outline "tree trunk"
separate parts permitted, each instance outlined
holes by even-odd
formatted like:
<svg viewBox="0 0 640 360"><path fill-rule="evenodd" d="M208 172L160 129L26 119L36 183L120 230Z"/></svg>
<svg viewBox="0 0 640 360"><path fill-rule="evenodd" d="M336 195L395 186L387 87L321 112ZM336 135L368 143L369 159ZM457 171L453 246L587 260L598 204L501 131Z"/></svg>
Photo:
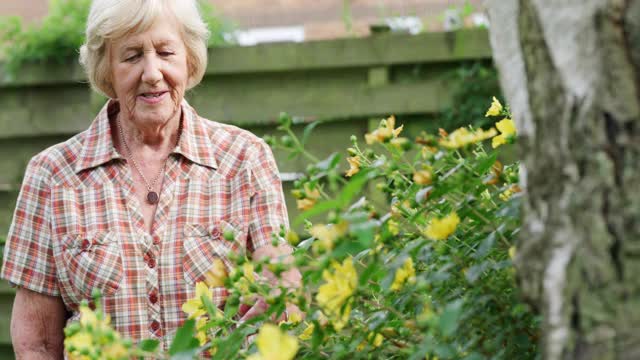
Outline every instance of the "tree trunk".
<svg viewBox="0 0 640 360"><path fill-rule="evenodd" d="M487 0L491 25L490 33L495 63L518 130L518 144L522 160L521 183L525 192L523 225L518 242L516 265L522 291L543 317L541 353L544 359L640 359L640 0Z"/></svg>

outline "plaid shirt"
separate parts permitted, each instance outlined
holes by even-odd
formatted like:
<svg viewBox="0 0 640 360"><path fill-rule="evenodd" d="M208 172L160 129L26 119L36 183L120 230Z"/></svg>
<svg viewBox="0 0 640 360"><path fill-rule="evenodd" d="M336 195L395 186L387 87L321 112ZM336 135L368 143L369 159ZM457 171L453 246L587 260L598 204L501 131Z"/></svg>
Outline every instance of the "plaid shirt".
<svg viewBox="0 0 640 360"><path fill-rule="evenodd" d="M134 193L134 185L125 158L115 150L108 117L119 110L116 102L105 104L88 130L35 156L28 165L6 245L1 276L16 285L51 296L60 296L73 315L70 320L77 318L79 302L90 298L94 288L102 293L102 307L118 331L135 341L148 338L159 339L167 350L172 333L186 320L181 305L195 296L195 283L201 281L215 258L220 257L230 269L228 253L242 250L249 252L272 242L271 233L289 225L279 174L271 150L264 141L245 130L200 118L185 101L182 105L183 122L181 140L167 160L162 189L151 235L145 231L143 216ZM225 288L214 288L214 302L222 306L227 294ZM222 236L226 231L235 234L235 241L227 241Z"/></svg>

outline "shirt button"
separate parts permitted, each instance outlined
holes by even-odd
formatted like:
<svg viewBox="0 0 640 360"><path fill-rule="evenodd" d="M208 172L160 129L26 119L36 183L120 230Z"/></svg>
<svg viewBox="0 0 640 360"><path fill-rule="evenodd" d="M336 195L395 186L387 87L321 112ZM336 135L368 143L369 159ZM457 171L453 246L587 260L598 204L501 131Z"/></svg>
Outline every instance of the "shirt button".
<svg viewBox="0 0 640 360"><path fill-rule="evenodd" d="M152 269L155 268L156 264L156 262L154 258L152 257L150 257L147 263L148 267Z"/></svg>
<svg viewBox="0 0 640 360"><path fill-rule="evenodd" d="M215 238L219 238L220 236L220 232L218 228L215 228L211 231L211 235Z"/></svg>
<svg viewBox="0 0 640 360"><path fill-rule="evenodd" d="M154 235L153 238L153 244L158 245L161 243L161 240L159 236L158 235Z"/></svg>
<svg viewBox="0 0 640 360"><path fill-rule="evenodd" d="M157 293L155 291L151 291L149 295L149 301L153 304L157 303L158 299Z"/></svg>
<svg viewBox="0 0 640 360"><path fill-rule="evenodd" d="M91 244L89 240L85 239L84 241L83 239L81 246L82 246L82 250L88 250Z"/></svg>
<svg viewBox="0 0 640 360"><path fill-rule="evenodd" d="M159 330L160 329L160 325L158 321L156 320L155 320L151 322L150 327L153 332L155 332Z"/></svg>

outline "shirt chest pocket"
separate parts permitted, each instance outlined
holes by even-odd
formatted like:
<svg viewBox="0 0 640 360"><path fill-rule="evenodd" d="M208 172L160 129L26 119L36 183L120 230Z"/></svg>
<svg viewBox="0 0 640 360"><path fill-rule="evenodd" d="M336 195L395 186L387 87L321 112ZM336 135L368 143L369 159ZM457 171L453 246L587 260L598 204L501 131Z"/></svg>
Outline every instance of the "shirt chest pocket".
<svg viewBox="0 0 640 360"><path fill-rule="evenodd" d="M187 284L194 284L201 281L205 281L207 272L211 269L216 259L220 259L224 264L228 274L233 271L234 266L229 259L229 255L238 250L237 241L233 239L240 239L242 236L242 232L239 227L223 220L214 225L207 227L200 224L186 224L183 231L184 239L184 249L183 262L184 278Z"/></svg>
<svg viewBox="0 0 640 360"><path fill-rule="evenodd" d="M62 240L62 255L70 284L83 298L91 298L93 290L98 290L102 296L114 295L118 290L123 276L123 266L121 253L117 235L112 232L99 232L95 233L85 233L65 235Z"/></svg>

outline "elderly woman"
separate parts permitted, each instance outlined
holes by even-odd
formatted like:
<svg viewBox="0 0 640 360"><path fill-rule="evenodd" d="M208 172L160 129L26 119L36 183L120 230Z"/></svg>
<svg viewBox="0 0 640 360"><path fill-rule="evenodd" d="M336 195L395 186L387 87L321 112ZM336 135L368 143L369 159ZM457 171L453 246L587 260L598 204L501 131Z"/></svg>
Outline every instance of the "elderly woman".
<svg viewBox="0 0 640 360"><path fill-rule="evenodd" d="M247 252L254 260L270 257L277 261L292 251L284 242L277 246L272 243L272 234L289 225L279 176L272 153L264 142L247 131L201 118L184 99L185 92L198 84L203 76L207 62L207 28L199 14L194 0L94 0L88 20L85 45L81 48L80 60L86 69L92 87L110 98L87 130L35 156L28 165L7 243L1 276L17 286L11 325L12 341L19 358L60 358L63 353L63 328L68 320L77 318L79 304L97 290L102 294L102 310L109 315L116 330L135 341L148 338L159 339L166 350L171 335L186 319L180 306L195 295L195 284L203 279L218 258L230 269L229 253ZM300 273L294 269L284 274L289 286L299 286ZM260 300L243 316L250 317L264 312L266 305ZM213 288L214 299L221 306L225 301L226 289ZM234 241L223 240L223 234L233 234Z"/></svg>

